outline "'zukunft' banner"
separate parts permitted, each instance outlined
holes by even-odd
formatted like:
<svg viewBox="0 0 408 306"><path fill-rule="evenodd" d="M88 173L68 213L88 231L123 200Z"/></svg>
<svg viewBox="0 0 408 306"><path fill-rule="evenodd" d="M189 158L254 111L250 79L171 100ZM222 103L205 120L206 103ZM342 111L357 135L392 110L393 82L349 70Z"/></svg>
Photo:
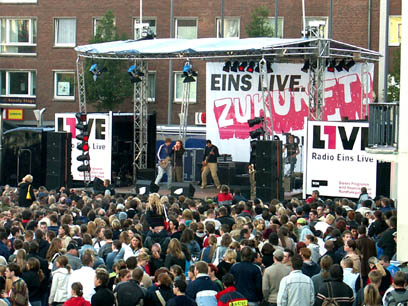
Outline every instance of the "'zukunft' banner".
<svg viewBox="0 0 408 306"><path fill-rule="evenodd" d="M320 194L325 196L346 197L358 198L362 187L366 187L370 196L374 198L376 189L376 161L365 152L368 142L368 123L354 122L336 122L308 121L307 128L306 149L307 147L305 171L304 176L306 177L304 187L307 194L311 194L313 190L318 190Z"/></svg>
<svg viewBox="0 0 408 306"><path fill-rule="evenodd" d="M89 113L87 116L87 120L89 132L89 151L91 171L91 177L92 181L96 177L103 179L111 179L112 144L112 113ZM80 141L76 139L76 136L80 131L75 128L76 123L75 113L57 113L55 116L55 131L64 131L72 133L72 149L71 153L72 163L71 169L73 178L75 180L83 180L84 176L84 173L77 170L78 166L82 165L82 162L77 161L77 157L83 152L76 148Z"/></svg>
<svg viewBox="0 0 408 306"><path fill-rule="evenodd" d="M221 154L232 154L235 161L249 161L249 132L261 126L248 127L247 120L252 118L267 115L267 127L271 130L271 122L268 118L272 117L274 133L279 134L290 132L300 136L304 127L304 118L308 116L309 88L309 74L301 71L303 64L272 64L273 72L268 75L267 83L269 88L266 94L266 113L264 110L259 73L237 72L223 72L223 63L216 63L208 62L206 74L206 111L207 121L206 128L207 138L212 140L219 147ZM361 107L361 64L355 64L348 72L325 72L325 104L323 112L323 120L338 121L345 116L351 120L360 119ZM370 63L368 67L369 93L362 93L365 101L362 107L365 114L366 103L372 100L372 90L374 66Z"/></svg>

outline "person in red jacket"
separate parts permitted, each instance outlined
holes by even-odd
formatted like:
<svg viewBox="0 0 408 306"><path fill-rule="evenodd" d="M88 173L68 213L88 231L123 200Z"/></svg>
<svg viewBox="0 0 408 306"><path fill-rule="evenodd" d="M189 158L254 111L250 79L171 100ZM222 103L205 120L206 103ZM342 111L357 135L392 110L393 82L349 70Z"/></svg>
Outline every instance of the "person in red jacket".
<svg viewBox="0 0 408 306"><path fill-rule="evenodd" d="M226 185L222 185L220 191L217 195L216 199L219 205L222 206L227 206L227 207L232 205L233 197L232 193L230 192L230 188Z"/></svg>
<svg viewBox="0 0 408 306"><path fill-rule="evenodd" d="M80 282L76 282L72 284L72 297L63 304L63 306L91 306L90 302L86 301L83 297L83 287L81 283Z"/></svg>
<svg viewBox="0 0 408 306"><path fill-rule="evenodd" d="M232 305L247 306L248 304L248 300L240 293L236 291L235 284L234 276L230 273L228 273L223 276L222 281L226 289L217 293L216 297L217 299L217 306L227 306Z"/></svg>

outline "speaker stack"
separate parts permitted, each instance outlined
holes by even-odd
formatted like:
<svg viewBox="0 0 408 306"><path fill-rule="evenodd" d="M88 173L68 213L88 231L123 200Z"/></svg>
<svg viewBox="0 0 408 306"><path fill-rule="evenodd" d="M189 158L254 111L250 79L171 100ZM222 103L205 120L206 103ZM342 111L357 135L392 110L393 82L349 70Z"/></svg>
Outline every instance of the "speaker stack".
<svg viewBox="0 0 408 306"><path fill-rule="evenodd" d="M72 138L71 133L61 132L47 132L47 152L46 181L46 185L48 189L57 189L57 190L61 187L70 187L72 183L71 166L71 154Z"/></svg>
<svg viewBox="0 0 408 306"><path fill-rule="evenodd" d="M282 150L282 142L278 140L261 140L256 142L256 196L264 201L270 201L273 199L278 199L282 201L284 198L284 194L282 186L283 171Z"/></svg>

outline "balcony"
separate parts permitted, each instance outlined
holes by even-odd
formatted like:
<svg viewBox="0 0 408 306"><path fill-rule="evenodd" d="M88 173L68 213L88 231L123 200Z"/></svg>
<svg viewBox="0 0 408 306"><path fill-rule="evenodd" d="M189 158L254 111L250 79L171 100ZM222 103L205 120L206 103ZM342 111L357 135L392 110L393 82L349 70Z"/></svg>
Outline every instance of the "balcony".
<svg viewBox="0 0 408 306"><path fill-rule="evenodd" d="M398 150L398 145L399 109L399 103L374 103L369 105L369 122L368 145L366 152L373 154L396 154Z"/></svg>

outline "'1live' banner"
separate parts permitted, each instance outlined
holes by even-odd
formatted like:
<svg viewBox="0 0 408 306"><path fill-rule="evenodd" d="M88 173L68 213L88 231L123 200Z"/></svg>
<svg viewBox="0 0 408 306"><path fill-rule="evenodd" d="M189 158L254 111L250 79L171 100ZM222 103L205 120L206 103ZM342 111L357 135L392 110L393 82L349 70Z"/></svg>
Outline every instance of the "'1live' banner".
<svg viewBox="0 0 408 306"><path fill-rule="evenodd" d="M224 64L207 62L206 95L206 109L207 121L206 128L207 138L212 140L219 148L221 154L232 154L235 161L249 161L249 132L261 126L248 127L247 120L264 115L267 119L267 127L271 130L270 113L271 108L274 133L279 134L290 132L303 136L304 118L308 116L309 85L309 74L301 71L303 64L273 64L273 73L268 74L267 83L269 87L266 96L266 112L263 108L262 92L259 73L237 72L231 72L227 73L222 70ZM337 121L344 117L351 120L360 119L361 105L361 64L356 64L348 72L344 71L331 73L325 72L325 104L323 112L323 120ZM374 64L368 64L369 92L364 92L363 114L368 102L371 102L373 94L373 86Z"/></svg>

